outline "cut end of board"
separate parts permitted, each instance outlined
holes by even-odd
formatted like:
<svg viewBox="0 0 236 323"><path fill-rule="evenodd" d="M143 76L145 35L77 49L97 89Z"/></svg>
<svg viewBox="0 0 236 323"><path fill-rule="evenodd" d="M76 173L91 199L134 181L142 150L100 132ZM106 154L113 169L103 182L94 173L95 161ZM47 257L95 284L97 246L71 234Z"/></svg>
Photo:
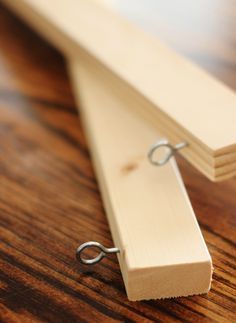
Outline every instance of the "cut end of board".
<svg viewBox="0 0 236 323"><path fill-rule="evenodd" d="M172 298L197 295L206 293L210 290L213 270L211 258L203 262L187 264L182 264L174 266L173 265L169 266L157 267L152 269L148 268L148 270L144 268L138 269L130 270L126 281L125 281L128 298L131 301Z"/></svg>

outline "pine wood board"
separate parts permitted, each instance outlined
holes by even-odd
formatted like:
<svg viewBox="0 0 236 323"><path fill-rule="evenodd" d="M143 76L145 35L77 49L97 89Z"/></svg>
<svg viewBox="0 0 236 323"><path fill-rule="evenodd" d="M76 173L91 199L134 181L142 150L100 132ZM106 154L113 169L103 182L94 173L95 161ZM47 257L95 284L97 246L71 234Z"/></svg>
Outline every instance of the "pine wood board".
<svg viewBox="0 0 236 323"><path fill-rule="evenodd" d="M129 105L132 110L138 113L151 124L153 124L160 131L158 132L164 134L168 139L175 144L181 141L181 134L179 134L179 130L176 126L174 130L172 126L172 131L169 130L171 127L161 116L156 117L155 110L151 110L149 114L145 113L149 107L144 100L142 100L137 96L135 92L129 93L129 95L124 95L126 88L124 84L117 82L116 78L114 78L112 74L106 71L96 60L89 56L81 53L80 57L80 61L85 62L90 65L93 69L93 73L99 74L101 81L109 83L113 87L113 91L115 91L118 95L125 96L130 103ZM196 145L197 150L194 149L190 150L184 149L183 154L187 156L189 160L190 158L197 169L202 172L213 181L219 181L227 179L235 175L236 174L235 167L235 162L232 161L227 163L226 165L221 166L222 161L219 159L218 161L219 165L214 168L212 166L215 160L210 160L202 157L207 157L202 153L202 149Z"/></svg>
<svg viewBox="0 0 236 323"><path fill-rule="evenodd" d="M146 117L150 118L152 110L158 125L160 116L168 123L172 124L168 131L172 133L176 127L180 133L181 141L189 141L189 146L180 152L196 167L212 180L219 180L234 175L236 171L235 167L236 137L235 127L236 115L236 96L234 92L199 68L161 44L156 38L145 33L138 27L128 22L110 9L92 0L70 0L66 1L62 0L41 1L31 0L1 0L18 13L66 54L79 56L84 53L93 57L122 83L126 85L128 91L134 91L149 107L145 112ZM198 163L192 152L201 150L200 159L208 160L208 164L205 168L203 162ZM216 170L218 163L222 163L226 168Z"/></svg>
<svg viewBox="0 0 236 323"><path fill-rule="evenodd" d="M128 297L131 300L153 299L192 295L193 294L206 293L210 287L212 271L211 259L202 236L174 158L162 168L155 168L147 160L147 148L154 138L159 136L155 128L150 126L147 122L129 108L129 102L124 98L118 96L106 82L101 82L99 75L94 74L93 69L88 65L76 62L71 62L70 67L75 93L80 104L80 114L82 118L103 199L115 246L121 250L118 257Z"/></svg>

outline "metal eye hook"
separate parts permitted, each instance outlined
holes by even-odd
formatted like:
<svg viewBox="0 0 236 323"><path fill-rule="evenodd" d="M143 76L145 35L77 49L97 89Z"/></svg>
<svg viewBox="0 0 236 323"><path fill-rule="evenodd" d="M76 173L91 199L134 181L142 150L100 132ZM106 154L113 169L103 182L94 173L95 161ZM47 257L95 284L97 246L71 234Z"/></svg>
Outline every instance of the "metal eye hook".
<svg viewBox="0 0 236 323"><path fill-rule="evenodd" d="M183 142L179 143L174 146L169 143L168 140L162 139L163 140L159 140L158 142L151 146L150 150L148 152L148 158L151 163L157 166L161 166L167 163L172 156L175 155L177 151L187 146L189 144L185 142ZM154 152L161 147L168 147L170 151L169 151L163 159L159 160L154 160L153 155L154 157Z"/></svg>
<svg viewBox="0 0 236 323"><path fill-rule="evenodd" d="M83 264L89 265L93 265L99 262L108 254L114 253L118 253L121 251L117 248L107 248L105 247L101 244L95 241L90 241L82 244L77 248L76 255L77 260ZM82 257L82 252L87 248L96 248L100 250L102 250L101 251L97 257L90 259L86 259Z"/></svg>

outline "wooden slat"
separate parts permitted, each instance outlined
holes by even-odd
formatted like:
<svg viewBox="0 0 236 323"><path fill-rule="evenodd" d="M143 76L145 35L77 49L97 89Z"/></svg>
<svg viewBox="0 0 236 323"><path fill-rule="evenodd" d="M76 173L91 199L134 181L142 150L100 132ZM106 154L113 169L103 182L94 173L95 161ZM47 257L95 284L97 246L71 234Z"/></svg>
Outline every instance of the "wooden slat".
<svg viewBox="0 0 236 323"><path fill-rule="evenodd" d="M129 299L135 300L183 296L208 292L210 286L212 269L211 260L197 223L174 159L162 168L155 168L147 160L147 148L154 138L158 137L156 130L129 109L129 102L113 92L108 83L100 81L100 77L88 64L73 62L71 68L75 92L81 100L80 112L82 116L98 178L106 210L115 245L121 251L118 256L123 277Z"/></svg>
<svg viewBox="0 0 236 323"><path fill-rule="evenodd" d="M99 74L102 81L110 83L113 87L113 90L120 95L125 97L129 100L130 104L130 108L137 113L143 118L156 127L160 133L165 133L167 138L173 143L177 143L182 140L177 127L174 128L174 131L169 131L169 123L165 121L161 115L159 115L157 120L154 109L150 110L150 105L145 102L145 100L141 99L137 96L135 92L129 92L126 87L124 83L118 82L116 78L99 64L98 62L87 55L81 54L79 58L91 66L92 66L94 71ZM196 168L202 172L213 181L221 181L234 176L236 172L234 167L236 163L230 162L225 165L219 166L215 168L213 159L210 164L208 158L206 161L206 156L202 153L202 149L198 147L196 151L194 149L188 150L183 150L182 154L186 154L191 157ZM226 161L224 156L223 160L219 156L219 160L214 160L218 165L217 161L221 164ZM146 115L146 111L149 109L150 113ZM205 158L200 157L204 156Z"/></svg>
<svg viewBox="0 0 236 323"><path fill-rule="evenodd" d="M98 4L92 0L67 0L38 1L34 0L4 0L4 2L19 13L38 30L67 54L80 55L82 51L98 60L106 69L114 74L119 82L125 82L129 93L134 90L137 96L142 99L149 108L144 111L148 119L154 113L156 125L158 126L160 116L172 125L163 130L162 134L167 135L166 129L172 134L171 139L177 126L181 140L189 142L189 146L181 152L192 164L213 180L218 180L235 175L235 165L236 139L235 130L236 112L235 108L236 102L236 96L231 90L188 61L179 56L164 46L155 38L144 33L137 27L130 24L110 10ZM231 163L227 168L216 170L219 158L223 164ZM199 155L200 162L196 161L195 154ZM208 165L203 165L204 159Z"/></svg>

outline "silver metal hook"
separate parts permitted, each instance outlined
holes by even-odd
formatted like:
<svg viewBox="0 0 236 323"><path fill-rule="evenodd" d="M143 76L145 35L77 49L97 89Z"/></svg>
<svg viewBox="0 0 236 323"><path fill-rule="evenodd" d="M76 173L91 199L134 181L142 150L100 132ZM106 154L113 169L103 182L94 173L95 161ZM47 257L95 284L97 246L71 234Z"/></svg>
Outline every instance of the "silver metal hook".
<svg viewBox="0 0 236 323"><path fill-rule="evenodd" d="M77 260L83 264L89 265L93 265L99 262L108 254L114 253L118 253L121 251L117 248L107 248L105 247L101 244L95 241L90 241L82 244L77 248L76 255ZM97 257L90 259L86 259L82 257L82 252L88 248L96 248L102 251L97 255Z"/></svg>
<svg viewBox="0 0 236 323"><path fill-rule="evenodd" d="M164 139L162 139L158 141L158 142L151 146L150 150L148 152L148 158L151 163L157 166L161 166L167 163L172 156L176 154L177 151L187 146L188 145L186 142L182 142L177 144L174 146L169 143L168 140ZM154 152L156 152L160 147L165 147L169 148L169 151L163 159L159 160L154 160Z"/></svg>

